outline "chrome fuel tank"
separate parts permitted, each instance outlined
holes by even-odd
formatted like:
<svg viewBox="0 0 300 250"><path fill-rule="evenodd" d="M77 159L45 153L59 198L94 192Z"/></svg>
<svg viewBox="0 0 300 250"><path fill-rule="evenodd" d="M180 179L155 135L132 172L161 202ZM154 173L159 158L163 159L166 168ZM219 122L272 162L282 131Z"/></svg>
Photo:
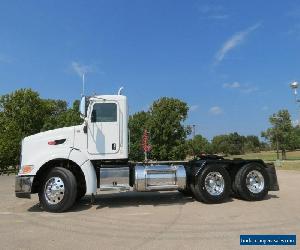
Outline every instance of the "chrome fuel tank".
<svg viewBox="0 0 300 250"><path fill-rule="evenodd" d="M186 173L185 169L183 165L154 165L150 166L138 165L135 168L135 180L134 189L137 191L156 191L171 190L184 189L186 186Z"/></svg>

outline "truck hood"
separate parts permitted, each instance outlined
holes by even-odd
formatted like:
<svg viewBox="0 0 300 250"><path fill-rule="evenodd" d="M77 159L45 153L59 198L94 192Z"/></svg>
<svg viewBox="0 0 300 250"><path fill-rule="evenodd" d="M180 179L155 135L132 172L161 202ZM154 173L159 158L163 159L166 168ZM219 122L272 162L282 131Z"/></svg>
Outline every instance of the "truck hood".
<svg viewBox="0 0 300 250"><path fill-rule="evenodd" d="M38 133L24 138L23 143L27 143L32 142L30 143L37 142L41 142L45 140L45 139L54 140L66 139L66 141L72 139L73 141L75 125L70 127L58 128L59 129L50 130L43 132Z"/></svg>
<svg viewBox="0 0 300 250"><path fill-rule="evenodd" d="M47 131L32 135L24 138L22 142L21 162L21 166L28 164L35 164L38 156L42 157L46 154L54 154L59 151L66 152L66 157L68 157L69 148L73 147L74 141L74 133L76 125L71 127L66 127Z"/></svg>

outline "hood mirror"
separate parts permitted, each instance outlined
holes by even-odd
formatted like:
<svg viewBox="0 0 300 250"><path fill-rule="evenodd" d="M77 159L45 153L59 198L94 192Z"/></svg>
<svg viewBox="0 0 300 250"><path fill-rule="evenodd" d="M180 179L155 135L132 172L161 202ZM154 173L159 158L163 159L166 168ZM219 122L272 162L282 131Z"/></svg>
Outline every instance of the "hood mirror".
<svg viewBox="0 0 300 250"><path fill-rule="evenodd" d="M82 96L80 104L80 114L82 118L85 118L86 116L86 97L84 96Z"/></svg>

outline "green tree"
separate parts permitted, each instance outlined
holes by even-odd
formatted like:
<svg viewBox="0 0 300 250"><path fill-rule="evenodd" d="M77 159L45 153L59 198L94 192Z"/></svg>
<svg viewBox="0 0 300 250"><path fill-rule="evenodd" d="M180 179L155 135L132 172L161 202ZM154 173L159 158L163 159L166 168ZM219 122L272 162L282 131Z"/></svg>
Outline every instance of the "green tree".
<svg viewBox="0 0 300 250"><path fill-rule="evenodd" d="M225 135L221 135L215 136L212 140L212 148L214 153L221 153L227 155L239 155L244 153L244 149L245 137L240 135L236 132Z"/></svg>
<svg viewBox="0 0 300 250"><path fill-rule="evenodd" d="M290 116L288 110L279 110L279 111L271 116L270 115L269 121L272 126L273 127L269 128L265 131L263 131L261 135L265 138L270 141L273 147L273 148L281 150L282 154L282 159L286 159L286 150L293 149L294 149L295 145L295 131L293 128Z"/></svg>
<svg viewBox="0 0 300 250"><path fill-rule="evenodd" d="M142 137L146 128L150 135L150 142L152 149L150 153L150 157L157 160L176 160L185 159L187 151L185 140L189 130L185 129L182 123L186 119L188 110L188 105L185 103L177 99L164 97L156 101L151 105L150 110L146 112L142 111L130 116L129 120L130 138L130 152L129 156L131 160L144 160L144 155L142 145Z"/></svg>
<svg viewBox="0 0 300 250"><path fill-rule="evenodd" d="M72 126L77 125L83 122L82 118L80 117L79 106L80 101L79 100L75 100L72 107L68 109L67 104L67 102L62 100L56 100L46 99L48 100L43 100L47 114L48 114L45 120L41 131L45 131L57 128Z"/></svg>
<svg viewBox="0 0 300 250"><path fill-rule="evenodd" d="M19 160L21 139L26 136L39 132L43 125L43 120L46 115L43 103L38 93L29 89L20 89L10 94L4 95L0 97L0 167L4 168L11 165L16 165Z"/></svg>
<svg viewBox="0 0 300 250"><path fill-rule="evenodd" d="M270 151L272 148L270 144L271 143L265 142L267 141L264 141L260 142L260 150L263 151Z"/></svg>
<svg viewBox="0 0 300 250"><path fill-rule="evenodd" d="M21 89L9 94L7 94L0 97L0 168L2 169L12 165L16 165L18 163L20 155L20 143L23 138L30 135L38 133L38 132L61 127L76 125L82 122L79 112L79 101L77 100L73 103L73 107L68 109L66 101L60 100L45 100L41 99L38 93L30 89Z"/></svg>
<svg viewBox="0 0 300 250"><path fill-rule="evenodd" d="M260 142L258 136L250 135L245 137L245 141L244 146L245 152L260 152L261 143Z"/></svg>
<svg viewBox="0 0 300 250"><path fill-rule="evenodd" d="M149 112L145 112L144 111L133 114L129 117L129 121L130 141L129 159L137 161L141 161L144 159L144 155L142 145L142 137L145 129L148 129L148 125L147 125L150 118L150 116Z"/></svg>
<svg viewBox="0 0 300 250"><path fill-rule="evenodd" d="M202 153L211 153L211 145L207 139L202 136L202 135L199 134L194 136L194 138L187 141L188 150L188 154L193 156L194 157Z"/></svg>
<svg viewBox="0 0 300 250"><path fill-rule="evenodd" d="M232 155L237 155L244 154L245 152L244 146L245 142L245 137L240 135L236 132L232 133L230 133L228 138L229 140L229 146L228 153Z"/></svg>
<svg viewBox="0 0 300 250"><path fill-rule="evenodd" d="M42 126L42 131L45 131L53 129L60 127L58 120L59 120L58 117L60 117L63 113L67 111L67 102L62 100L58 100L46 99L43 101L47 115L47 116L44 121L43 128Z"/></svg>
<svg viewBox="0 0 300 250"><path fill-rule="evenodd" d="M152 147L151 155L154 159L159 160L178 160L186 158L186 148L185 141L188 131L182 124L187 117L188 109L188 105L184 102L178 99L172 98L163 97L153 103L149 110L150 116L148 123Z"/></svg>
<svg viewBox="0 0 300 250"><path fill-rule="evenodd" d="M294 135L294 149L300 149L300 127L298 124L295 128L294 126L294 133L293 131Z"/></svg>
<svg viewBox="0 0 300 250"><path fill-rule="evenodd" d="M216 135L218 136L214 136L212 140L211 145L213 153L217 153L228 154L228 146L229 148L228 139L228 135Z"/></svg>

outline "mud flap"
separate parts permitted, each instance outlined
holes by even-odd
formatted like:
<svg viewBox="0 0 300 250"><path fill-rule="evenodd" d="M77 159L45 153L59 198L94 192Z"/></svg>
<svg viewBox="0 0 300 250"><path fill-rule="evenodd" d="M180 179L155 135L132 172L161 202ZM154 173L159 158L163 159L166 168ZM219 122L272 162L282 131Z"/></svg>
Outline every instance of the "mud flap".
<svg viewBox="0 0 300 250"><path fill-rule="evenodd" d="M272 163L268 163L270 164L266 164L266 168L269 178L269 191L279 191L279 186L277 178L276 170L274 164Z"/></svg>

